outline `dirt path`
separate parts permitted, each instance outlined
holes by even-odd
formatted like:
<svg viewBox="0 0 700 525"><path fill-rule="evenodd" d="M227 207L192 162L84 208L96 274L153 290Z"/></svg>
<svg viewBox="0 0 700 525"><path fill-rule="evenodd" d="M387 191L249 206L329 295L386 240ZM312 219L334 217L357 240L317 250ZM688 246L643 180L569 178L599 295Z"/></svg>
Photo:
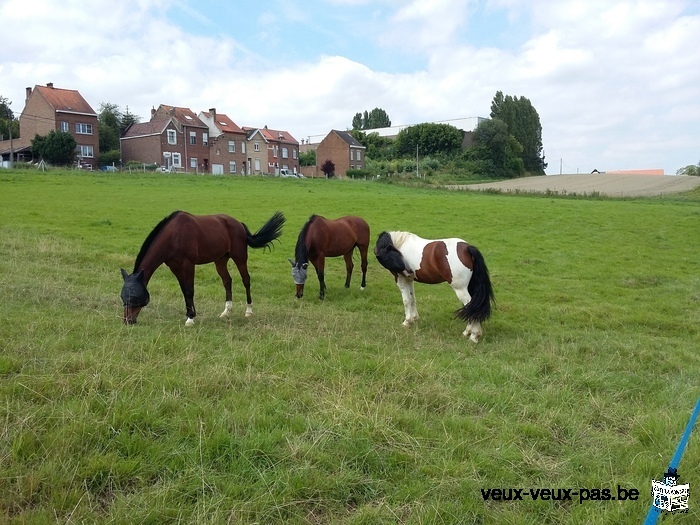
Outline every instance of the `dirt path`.
<svg viewBox="0 0 700 525"><path fill-rule="evenodd" d="M582 175L557 175L519 178L498 182L447 186L451 189L463 189L478 190L495 189L505 192L529 192L542 193L551 192L561 194L589 195L595 193L608 196L621 197L655 196L688 191L700 186L700 177L689 176L647 175L580 174Z"/></svg>

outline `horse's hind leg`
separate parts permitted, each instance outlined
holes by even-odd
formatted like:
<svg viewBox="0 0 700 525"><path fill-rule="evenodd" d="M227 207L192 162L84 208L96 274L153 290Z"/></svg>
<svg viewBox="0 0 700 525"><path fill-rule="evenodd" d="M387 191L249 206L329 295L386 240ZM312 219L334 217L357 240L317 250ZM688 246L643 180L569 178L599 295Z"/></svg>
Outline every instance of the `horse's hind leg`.
<svg viewBox="0 0 700 525"><path fill-rule="evenodd" d="M247 267L247 258L246 260L238 261L234 260L237 267L242 280L243 285L246 293L246 308L245 317L249 317L253 315L252 304L252 299L250 289L250 276Z"/></svg>
<svg viewBox="0 0 700 525"><path fill-rule="evenodd" d="M483 334L481 323L478 321L468 321L465 330L462 334L466 337L469 337L472 342L478 343ZM457 296L463 305L469 304L471 297L466 286L460 288L453 288Z"/></svg>
<svg viewBox="0 0 700 525"><path fill-rule="evenodd" d="M232 309L232 279L227 267L228 259L226 258L215 262L217 272L221 278L225 291L226 297L224 310L220 315L221 318L227 317Z"/></svg>
<svg viewBox="0 0 700 525"><path fill-rule="evenodd" d="M353 250L345 254L344 258L346 266L346 278L345 287L348 288L350 287L351 278L354 266L352 259Z"/></svg>
<svg viewBox="0 0 700 525"><path fill-rule="evenodd" d="M359 248L361 256L361 261L362 279L360 289L363 290L366 286L366 275L367 271L368 263L367 259L368 245L360 245Z"/></svg>

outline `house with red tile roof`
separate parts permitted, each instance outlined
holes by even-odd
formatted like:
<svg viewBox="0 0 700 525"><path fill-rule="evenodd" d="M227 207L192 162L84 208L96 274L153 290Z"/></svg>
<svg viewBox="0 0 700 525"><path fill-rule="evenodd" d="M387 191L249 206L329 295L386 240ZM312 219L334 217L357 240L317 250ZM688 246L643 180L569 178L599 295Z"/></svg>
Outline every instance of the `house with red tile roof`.
<svg viewBox="0 0 700 525"><path fill-rule="evenodd" d="M209 173L210 169L209 128L191 109L160 104L159 108L151 110L151 120L146 123L136 123L131 125L120 140L123 164L133 161L148 164L155 164L165 171L175 171L189 173Z"/></svg>
<svg viewBox="0 0 700 525"><path fill-rule="evenodd" d="M78 166L88 169L96 169L99 150L98 115L77 90L57 88L50 82L45 86L26 87L25 107L19 118L20 128L20 137L13 140L13 150L16 160L32 161L31 141L36 135L45 136L52 130L68 132L75 138L77 145L77 158ZM0 152L9 158L9 141L3 141L0 145Z"/></svg>
<svg viewBox="0 0 700 525"><path fill-rule="evenodd" d="M248 163L251 173L269 174L278 175L283 168L292 173L300 173L299 152L299 143L289 132L280 130L273 130L266 127L260 128L243 127L247 133L248 151Z"/></svg>
<svg viewBox="0 0 700 525"><path fill-rule="evenodd" d="M211 108L208 112L199 112L198 118L208 126L209 132L211 170L212 174L248 174L246 149L247 143L247 133L225 114L217 112L215 108Z"/></svg>

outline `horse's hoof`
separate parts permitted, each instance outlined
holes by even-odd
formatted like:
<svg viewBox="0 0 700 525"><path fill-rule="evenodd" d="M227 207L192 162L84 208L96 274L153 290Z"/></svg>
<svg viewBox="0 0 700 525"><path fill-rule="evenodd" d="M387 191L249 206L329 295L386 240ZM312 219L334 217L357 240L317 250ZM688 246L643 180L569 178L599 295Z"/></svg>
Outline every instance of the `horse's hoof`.
<svg viewBox="0 0 700 525"><path fill-rule="evenodd" d="M407 320L405 320L402 324L403 327L408 328L410 327L411 323Z"/></svg>
<svg viewBox="0 0 700 525"><path fill-rule="evenodd" d="M251 311L252 312L247 312L243 315L247 318L251 317L253 316L253 312Z"/></svg>
<svg viewBox="0 0 700 525"><path fill-rule="evenodd" d="M193 326L194 324L194 319L192 318L187 318L185 324L185 326Z"/></svg>
<svg viewBox="0 0 700 525"><path fill-rule="evenodd" d="M363 287L362 285L360 288L361 291L365 289L364 285Z"/></svg>

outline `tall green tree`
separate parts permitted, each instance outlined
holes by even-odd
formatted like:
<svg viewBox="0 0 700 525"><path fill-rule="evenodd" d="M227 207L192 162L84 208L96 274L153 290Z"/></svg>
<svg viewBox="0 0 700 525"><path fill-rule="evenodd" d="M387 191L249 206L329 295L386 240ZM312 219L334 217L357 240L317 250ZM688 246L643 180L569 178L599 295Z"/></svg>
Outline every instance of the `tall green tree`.
<svg viewBox="0 0 700 525"><path fill-rule="evenodd" d="M491 119L480 122L473 135L473 144L468 154L471 160L480 161L480 169L483 175L499 178L514 178L522 175L525 170L523 161L520 157L522 146L508 131L506 124L499 119Z"/></svg>
<svg viewBox="0 0 700 525"><path fill-rule="evenodd" d="M491 105L491 118L500 120L506 124L508 131L522 146L522 151L520 155L526 171L536 175L543 175L547 164L543 153L542 136L542 129L538 113L527 97L515 97L508 95L504 96L501 91L497 91Z"/></svg>
<svg viewBox="0 0 700 525"><path fill-rule="evenodd" d="M72 134L56 130L52 130L45 136L36 135L31 141L31 147L34 157L38 156L49 164L63 166L70 166L74 161L77 154L76 150L77 144Z"/></svg>
<svg viewBox="0 0 700 525"><path fill-rule="evenodd" d="M375 108L369 112L365 110L364 113L356 113L353 118L352 125L352 130L362 130L383 128L391 126L391 121L386 111L380 108Z"/></svg>
<svg viewBox="0 0 700 525"><path fill-rule="evenodd" d="M117 104L102 102L100 105L100 110L98 116L99 142L99 149L100 153L105 153L111 151L120 149L120 123L122 116L121 110Z"/></svg>
<svg viewBox="0 0 700 525"><path fill-rule="evenodd" d="M0 140L9 140L10 136L10 129L12 132L12 138L19 138L19 122L14 119L14 114L10 107L11 102L6 98L0 95Z"/></svg>
<svg viewBox="0 0 700 525"><path fill-rule="evenodd" d="M99 149L101 154L120 150L120 139L124 134L126 130L132 123L136 123L140 121L140 117L131 114L128 107L123 112L117 104L106 102L100 103L100 111L98 115L98 122L100 142Z"/></svg>
<svg viewBox="0 0 700 525"><path fill-rule="evenodd" d="M461 148L463 137L463 132L453 126L448 124L428 123L423 123L416 125L407 127L399 132L394 143L396 153L401 156L415 156L417 149L419 154L423 156L444 154L449 155L458 152Z"/></svg>

